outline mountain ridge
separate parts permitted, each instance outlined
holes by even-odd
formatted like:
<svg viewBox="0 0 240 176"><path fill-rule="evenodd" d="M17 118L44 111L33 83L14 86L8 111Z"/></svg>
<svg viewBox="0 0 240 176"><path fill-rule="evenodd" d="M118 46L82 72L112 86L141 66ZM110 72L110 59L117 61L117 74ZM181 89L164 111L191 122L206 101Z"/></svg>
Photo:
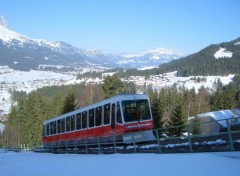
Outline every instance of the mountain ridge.
<svg viewBox="0 0 240 176"><path fill-rule="evenodd" d="M57 41L53 42L41 39L31 39L24 35L18 33L9 29L7 22L3 17L0 17L0 59L0 65L7 65L12 68L22 70L38 69L40 65L73 65L85 67L91 67L96 66L112 68L120 67L125 68L134 68L146 66L156 66L162 63L165 63L178 58L182 56L177 52L174 53L174 49L164 49L169 52L155 53L146 52L143 56L135 57L130 59L124 56L115 54L108 53L104 53L98 50L86 50L80 49L69 44L61 41Z"/></svg>

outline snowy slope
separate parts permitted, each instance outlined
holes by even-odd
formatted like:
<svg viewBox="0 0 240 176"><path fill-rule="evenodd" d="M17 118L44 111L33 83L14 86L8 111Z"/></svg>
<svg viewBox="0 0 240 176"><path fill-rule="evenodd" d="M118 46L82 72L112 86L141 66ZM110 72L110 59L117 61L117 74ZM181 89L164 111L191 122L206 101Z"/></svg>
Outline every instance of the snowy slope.
<svg viewBox="0 0 240 176"><path fill-rule="evenodd" d="M228 51L227 52L225 48L220 48L214 55L214 56L216 59L223 58L231 58L233 54L232 52Z"/></svg>
<svg viewBox="0 0 240 176"><path fill-rule="evenodd" d="M15 153L9 152L5 153L0 151L0 174L5 176L41 176L46 175L51 176L55 175L60 176L76 175L91 176L147 176L145 175L154 176L162 175L165 176L212 176L214 175L219 176L238 176L240 172L240 152L219 152L213 153L163 154L102 154L97 155L83 154L59 154L37 153L28 152L26 153Z"/></svg>

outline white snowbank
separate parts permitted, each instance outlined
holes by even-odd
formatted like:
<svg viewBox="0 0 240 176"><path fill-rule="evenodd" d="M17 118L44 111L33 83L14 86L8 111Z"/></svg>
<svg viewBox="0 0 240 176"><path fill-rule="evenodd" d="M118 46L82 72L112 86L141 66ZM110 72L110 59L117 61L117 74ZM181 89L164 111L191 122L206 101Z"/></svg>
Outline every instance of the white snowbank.
<svg viewBox="0 0 240 176"><path fill-rule="evenodd" d="M240 152L203 153L181 154L110 154L106 155L104 154L100 155L78 154L59 154L37 153L27 152L29 153L14 153L10 152L6 153L0 152L0 171L1 175L14 176L16 175L21 176L35 176L50 175L65 176L72 175L95 176L132 176L136 175L141 176L151 175L152 176L156 175L173 176L211 176L215 175L220 176L224 176L229 175L234 176L238 176L240 172Z"/></svg>
<svg viewBox="0 0 240 176"><path fill-rule="evenodd" d="M237 42L233 45L240 45L240 42Z"/></svg>
<svg viewBox="0 0 240 176"><path fill-rule="evenodd" d="M216 59L221 58L225 58L223 57L227 58L231 58L233 54L232 52L228 51L227 52L225 48L220 48L214 55L214 56Z"/></svg>

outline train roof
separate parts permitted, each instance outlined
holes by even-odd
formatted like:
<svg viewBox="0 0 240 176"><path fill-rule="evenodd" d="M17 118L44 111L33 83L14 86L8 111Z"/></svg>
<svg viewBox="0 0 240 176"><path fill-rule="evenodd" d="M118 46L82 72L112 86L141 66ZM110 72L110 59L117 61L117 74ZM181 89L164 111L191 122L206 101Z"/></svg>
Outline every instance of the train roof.
<svg viewBox="0 0 240 176"><path fill-rule="evenodd" d="M148 99L148 95L146 94L121 94L116 96L115 96L101 101L90 105L88 105L84 107L79 108L75 110L50 119L44 121L43 124L45 124L54 121L73 115L77 114L77 113L85 111L93 108L96 107L113 102L125 100L143 99Z"/></svg>

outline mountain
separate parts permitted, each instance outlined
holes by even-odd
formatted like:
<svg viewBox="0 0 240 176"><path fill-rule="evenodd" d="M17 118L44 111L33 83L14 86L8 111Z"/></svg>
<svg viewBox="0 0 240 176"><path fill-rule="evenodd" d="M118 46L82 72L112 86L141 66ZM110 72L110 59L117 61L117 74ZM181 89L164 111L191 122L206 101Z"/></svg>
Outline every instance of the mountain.
<svg viewBox="0 0 240 176"><path fill-rule="evenodd" d="M225 42L218 44L214 44L210 45L196 53L176 60L174 60L168 63L162 64L157 68L152 69L144 71L139 70L135 69L129 70L125 72L121 72L121 77L132 75L143 75L145 76L161 74L176 71L178 72L177 76L194 76L201 75L205 76L220 75L224 76L230 74L240 74L240 37L234 40L229 42Z"/></svg>
<svg viewBox="0 0 240 176"><path fill-rule="evenodd" d="M161 64L171 62L169 61L175 60L183 56L183 54L173 49L161 48L157 48L157 49L146 51L142 53L134 54L123 55L123 57L124 59L118 62L119 65L126 66L129 68L139 67L140 68L144 66L145 67L155 67Z"/></svg>
<svg viewBox="0 0 240 176"><path fill-rule="evenodd" d="M161 72L178 71L178 75L182 76L197 75L218 75L239 74L240 72L240 38L238 38L234 40L229 42L225 42L218 44L214 44L210 45L207 47L196 53L180 59L159 66L158 71Z"/></svg>
<svg viewBox="0 0 240 176"><path fill-rule="evenodd" d="M166 49L154 50L137 55L132 57L129 55L125 56L114 54L104 53L98 50L85 50L77 48L67 43L58 41L52 42L46 40L38 39L31 39L26 36L20 34L10 29L6 20L0 15L0 65L7 65L12 68L22 70L39 69L39 65L59 65L70 66L93 67L103 67L108 68L121 67L125 68L134 67L132 68L147 66L157 66L162 63L168 62L172 60L180 57L179 53L172 51L174 50Z"/></svg>

